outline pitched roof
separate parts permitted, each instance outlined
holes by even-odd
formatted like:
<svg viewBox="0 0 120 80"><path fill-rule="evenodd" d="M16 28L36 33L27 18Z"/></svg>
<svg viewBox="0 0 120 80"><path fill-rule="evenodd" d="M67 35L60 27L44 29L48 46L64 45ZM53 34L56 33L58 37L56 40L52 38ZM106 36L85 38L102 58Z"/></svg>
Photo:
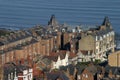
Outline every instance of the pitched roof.
<svg viewBox="0 0 120 80"><path fill-rule="evenodd" d="M112 67L108 65L108 66L105 67L106 74L107 72L108 74L110 70L111 70L113 74L118 75L120 75L120 67Z"/></svg>
<svg viewBox="0 0 120 80"><path fill-rule="evenodd" d="M56 72L47 73L46 76L47 74L47 80L57 80L58 78L64 80L69 80L69 79L64 73L60 71L56 71Z"/></svg>
<svg viewBox="0 0 120 80"><path fill-rule="evenodd" d="M91 65L86 68L86 69L94 75L97 73L97 67L93 65Z"/></svg>
<svg viewBox="0 0 120 80"><path fill-rule="evenodd" d="M66 50L61 50L58 52L51 52L49 56L44 56L44 58L47 58L51 60L56 62L58 59L59 56L61 60L64 59L65 59L66 53L67 55Z"/></svg>
<svg viewBox="0 0 120 80"><path fill-rule="evenodd" d="M28 69L30 67L22 65L21 64L17 65L12 62L8 62L10 63L6 63L4 66L4 74L8 74L12 72L15 72L15 68L16 70L17 73L20 73L24 70Z"/></svg>
<svg viewBox="0 0 120 80"><path fill-rule="evenodd" d="M78 56L76 55L78 54L72 53L70 53L69 55L69 59L71 59Z"/></svg>
<svg viewBox="0 0 120 80"><path fill-rule="evenodd" d="M108 25L106 24L110 23L108 16L107 15L104 19L103 23L101 24L104 25Z"/></svg>
<svg viewBox="0 0 120 80"><path fill-rule="evenodd" d="M44 56L44 58L46 58L52 61L57 62L58 56Z"/></svg>
<svg viewBox="0 0 120 80"><path fill-rule="evenodd" d="M88 53L91 54L93 53L93 50L81 50L80 52L84 55L88 55Z"/></svg>
<svg viewBox="0 0 120 80"><path fill-rule="evenodd" d="M10 33L10 35L5 36L4 35L3 40L0 41L1 43L6 44L17 41L23 39L30 37L31 37L31 34L28 34L27 31L24 31L20 30L13 33Z"/></svg>
<svg viewBox="0 0 120 80"><path fill-rule="evenodd" d="M75 66L71 64L69 65L68 66L68 70L70 75L73 75L75 70Z"/></svg>

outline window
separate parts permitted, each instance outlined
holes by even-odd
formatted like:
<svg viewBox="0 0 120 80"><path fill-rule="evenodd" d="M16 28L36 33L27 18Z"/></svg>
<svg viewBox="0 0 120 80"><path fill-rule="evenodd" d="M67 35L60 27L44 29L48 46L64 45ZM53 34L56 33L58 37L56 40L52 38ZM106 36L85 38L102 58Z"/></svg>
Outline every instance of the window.
<svg viewBox="0 0 120 80"><path fill-rule="evenodd" d="M88 77L87 73L85 77L88 78Z"/></svg>
<svg viewBox="0 0 120 80"><path fill-rule="evenodd" d="M96 42L98 40L98 36L96 36Z"/></svg>
<svg viewBox="0 0 120 80"><path fill-rule="evenodd" d="M101 46L99 50L101 51L101 49L102 51Z"/></svg>
<svg viewBox="0 0 120 80"><path fill-rule="evenodd" d="M83 74L83 77L85 77L85 74Z"/></svg>
<svg viewBox="0 0 120 80"><path fill-rule="evenodd" d="M68 62L65 63L68 65Z"/></svg>
<svg viewBox="0 0 120 80"><path fill-rule="evenodd" d="M35 50L35 47L33 47L33 50Z"/></svg>
<svg viewBox="0 0 120 80"><path fill-rule="evenodd" d="M96 49L96 53L98 53L98 49Z"/></svg>
<svg viewBox="0 0 120 80"><path fill-rule="evenodd" d="M73 44L71 44L71 48L73 48Z"/></svg>
<svg viewBox="0 0 120 80"><path fill-rule="evenodd" d="M101 35L100 40L102 40L102 36Z"/></svg>
<svg viewBox="0 0 120 80"><path fill-rule="evenodd" d="M56 65L55 68L57 68Z"/></svg>
<svg viewBox="0 0 120 80"><path fill-rule="evenodd" d="M78 79L81 79L80 75L78 75Z"/></svg>
<svg viewBox="0 0 120 80"><path fill-rule="evenodd" d="M96 42L96 46L98 46L98 42Z"/></svg>
<svg viewBox="0 0 120 80"><path fill-rule="evenodd" d="M58 36L55 36L55 40L57 37Z"/></svg>
<svg viewBox="0 0 120 80"><path fill-rule="evenodd" d="M56 39L55 41L55 45L57 43Z"/></svg>
<svg viewBox="0 0 120 80"><path fill-rule="evenodd" d="M22 80L26 80L26 77L22 77L25 79Z"/></svg>

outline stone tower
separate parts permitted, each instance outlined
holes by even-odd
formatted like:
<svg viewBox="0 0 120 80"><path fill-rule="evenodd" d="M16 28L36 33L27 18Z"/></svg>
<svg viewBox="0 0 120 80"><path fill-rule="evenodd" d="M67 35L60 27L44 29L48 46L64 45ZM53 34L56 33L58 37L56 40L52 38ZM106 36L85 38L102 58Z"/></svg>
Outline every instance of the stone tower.
<svg viewBox="0 0 120 80"><path fill-rule="evenodd" d="M48 23L49 26L56 27L58 26L58 23L55 17L55 15L52 15L49 22Z"/></svg>
<svg viewBox="0 0 120 80"><path fill-rule="evenodd" d="M103 23L101 24L104 26L106 26L106 29L112 29L112 28L109 18L106 16L104 19Z"/></svg>

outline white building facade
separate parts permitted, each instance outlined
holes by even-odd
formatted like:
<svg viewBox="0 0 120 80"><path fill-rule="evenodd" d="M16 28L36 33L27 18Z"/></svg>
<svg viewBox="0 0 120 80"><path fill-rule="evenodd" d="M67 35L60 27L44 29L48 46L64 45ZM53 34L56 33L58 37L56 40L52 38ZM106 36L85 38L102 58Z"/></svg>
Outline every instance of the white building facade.
<svg viewBox="0 0 120 80"><path fill-rule="evenodd" d="M92 29L85 32L81 34L84 34L82 35L80 40L79 41L79 48L78 57L78 61L80 61L81 63L81 61L85 62L89 61L93 60L91 61L98 60L103 61L107 60L107 56L111 53L114 52L115 46L116 48L115 41L115 34L114 30L113 30L111 25L110 24L108 17L105 17L103 24L97 28ZM85 53L81 53L81 51L86 51L87 53L83 54ZM89 54L89 51L91 51L93 52Z"/></svg>
<svg viewBox="0 0 120 80"><path fill-rule="evenodd" d="M13 73L8 74L8 80L33 80L33 69L25 69L27 70L23 70L22 73L16 73L16 69L14 75L13 77Z"/></svg>
<svg viewBox="0 0 120 80"><path fill-rule="evenodd" d="M64 58L62 59L60 55L58 55L57 60L58 61L52 61L52 66L53 64L52 69L58 69L62 66L67 66L68 65L68 61L69 55L67 51L66 54Z"/></svg>

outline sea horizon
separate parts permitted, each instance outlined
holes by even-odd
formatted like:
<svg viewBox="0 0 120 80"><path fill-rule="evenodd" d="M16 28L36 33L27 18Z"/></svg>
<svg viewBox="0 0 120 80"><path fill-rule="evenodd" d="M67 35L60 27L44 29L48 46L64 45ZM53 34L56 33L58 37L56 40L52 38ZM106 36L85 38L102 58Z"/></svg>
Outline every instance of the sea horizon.
<svg viewBox="0 0 120 80"><path fill-rule="evenodd" d="M75 0L77 1L71 0L64 0L59 1L53 0L50 1L46 0L45 1L39 0L19 0L21 1L15 0L1 0L0 3L0 27L14 29L23 29L33 27L36 25L47 25L50 18L53 13L56 17L57 21L61 24L66 23L69 25L79 25L83 24L92 25L101 25L105 16L108 16L110 20L114 30L116 31L114 32L120 33L120 27L119 29L120 22L119 24L120 16L120 5L119 7L120 1L118 0L114 0L116 1L110 0L98 0L100 1L92 0Z"/></svg>

